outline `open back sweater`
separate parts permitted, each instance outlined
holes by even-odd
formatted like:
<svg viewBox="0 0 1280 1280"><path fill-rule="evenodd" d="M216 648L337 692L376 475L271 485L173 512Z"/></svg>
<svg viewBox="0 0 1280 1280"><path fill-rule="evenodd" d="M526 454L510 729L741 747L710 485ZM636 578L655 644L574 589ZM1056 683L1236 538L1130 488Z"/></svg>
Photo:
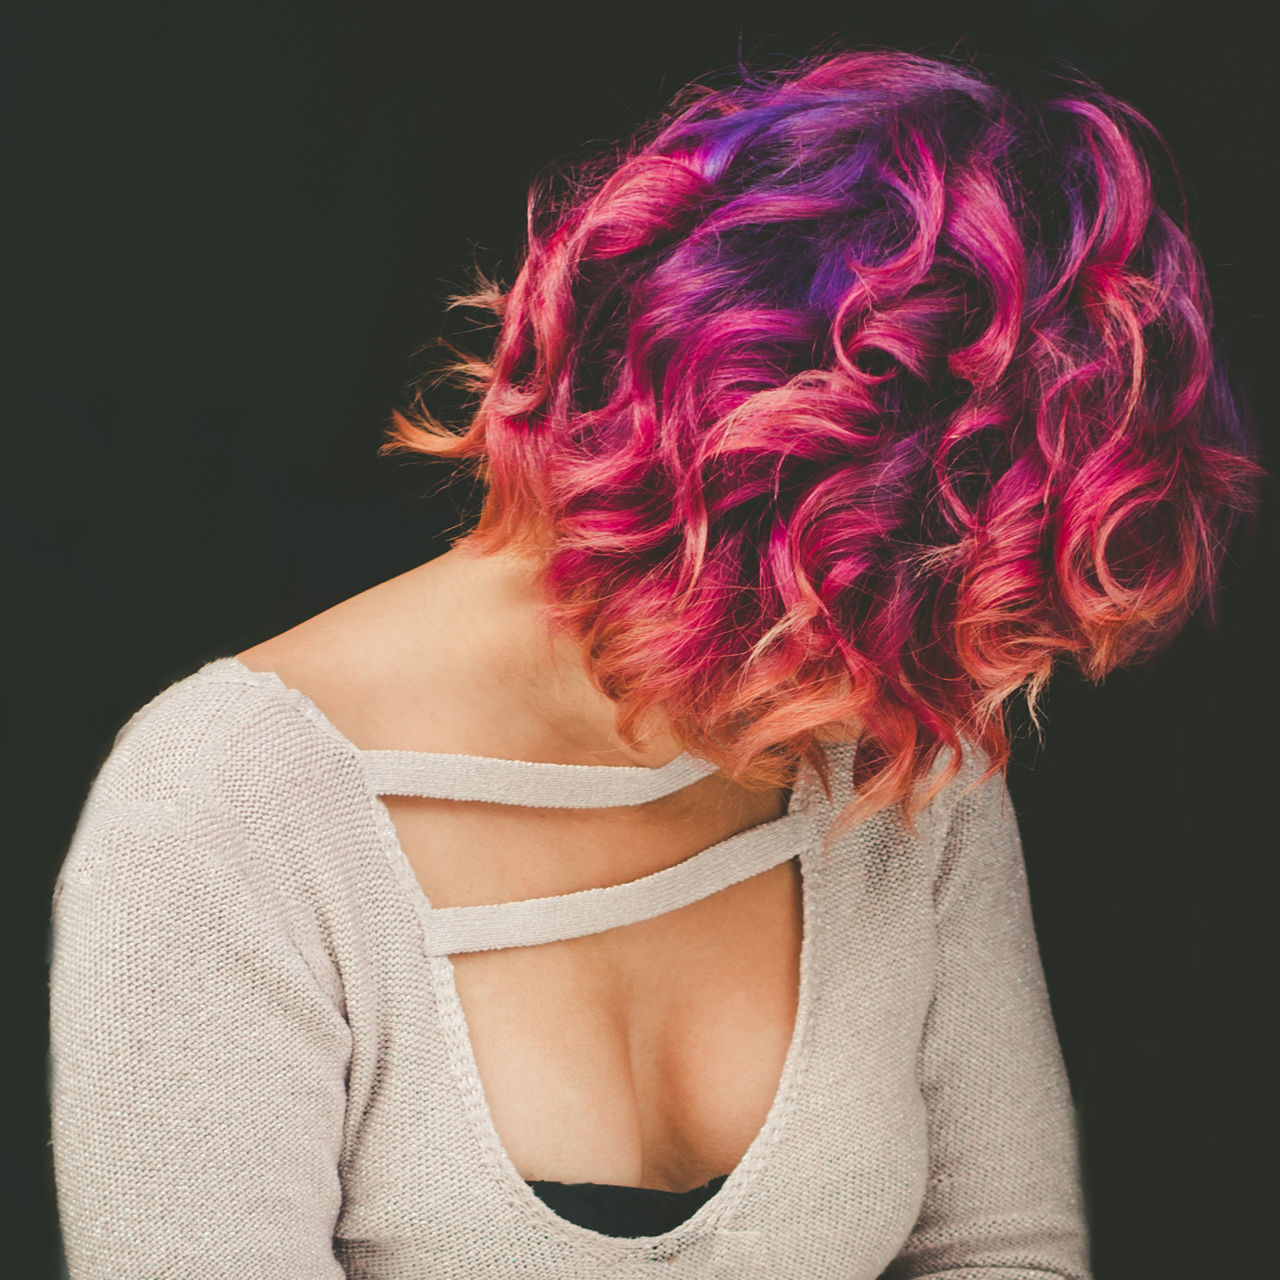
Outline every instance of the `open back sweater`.
<svg viewBox="0 0 1280 1280"><path fill-rule="evenodd" d="M822 837L849 796L852 746L827 747L834 792L829 800L806 765L783 817L739 833L658 874L602 889L489 906L433 908L413 874L381 796L394 794L575 807L640 803L686 786L715 767L686 753L662 769L563 765L355 747L304 694L227 656L168 686L126 722L88 792L53 898L50 1032L54 1167L70 1280L374 1280L594 1280L652 1275L747 1280L1089 1280L1074 1113L1035 938L1017 824L1000 777L983 782L973 759L917 820L913 835L892 811L869 818L821 854ZM507 1157L488 1111L448 957L460 951L533 944L618 927L681 907L795 856L801 861L804 914L798 1014L776 1094L764 1124L741 1160L687 1219L655 1235L608 1234L560 1215Z"/></svg>

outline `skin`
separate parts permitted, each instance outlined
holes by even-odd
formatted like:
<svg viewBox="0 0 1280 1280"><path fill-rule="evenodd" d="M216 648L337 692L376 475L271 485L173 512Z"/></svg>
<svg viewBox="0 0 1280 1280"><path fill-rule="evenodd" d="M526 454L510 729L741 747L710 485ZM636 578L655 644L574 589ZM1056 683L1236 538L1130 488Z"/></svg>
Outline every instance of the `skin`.
<svg viewBox="0 0 1280 1280"><path fill-rule="evenodd" d="M530 947L454 955L450 961L489 1111L500 1141L521 1178L687 1189L733 1169L762 1126L776 1091L794 1026L803 928L802 881L797 858L666 915L598 934ZM648 724L640 750L629 747L616 733L616 706L595 686L583 656L540 624L531 561L513 553L480 555L463 540L446 553L236 655L252 670L271 671L315 702L340 732L361 748L454 752L556 763L660 767L681 753L680 745L661 722ZM785 813L787 789L745 789L718 772L648 804L605 809L555 810L409 797L383 797L420 886L435 906L469 905L544 896L629 881L672 866L722 839Z"/></svg>

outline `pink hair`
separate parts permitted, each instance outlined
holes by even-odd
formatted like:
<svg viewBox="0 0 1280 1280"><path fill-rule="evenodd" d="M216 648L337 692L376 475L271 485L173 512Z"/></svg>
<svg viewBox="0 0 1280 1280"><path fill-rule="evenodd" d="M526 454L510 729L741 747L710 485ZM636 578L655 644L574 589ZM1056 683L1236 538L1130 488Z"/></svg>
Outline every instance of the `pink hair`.
<svg viewBox="0 0 1280 1280"><path fill-rule="evenodd" d="M1184 224L1154 202L1151 158L1163 144L1145 118L1086 79L1062 81L1042 96L996 88L972 68L894 51L839 53L714 90L696 86L623 154L582 173L566 197L531 194L527 254L509 292L488 283L459 302L485 307L502 320L493 356L456 365L480 400L468 429L451 432L421 406L396 414L383 449L475 462L488 490L474 543L538 551L550 620L586 652L601 688L620 703L619 732L630 742L646 714L660 711L678 739L740 779L776 787L807 757L828 785L819 736L858 726L857 799L835 829L895 802L909 816L956 773L966 739L998 770L1009 756L1002 708L1020 690L1034 707L1055 662L1066 658L1094 680L1167 642L1211 591L1231 527L1252 505L1257 476L1240 409L1213 343L1205 272Z"/></svg>

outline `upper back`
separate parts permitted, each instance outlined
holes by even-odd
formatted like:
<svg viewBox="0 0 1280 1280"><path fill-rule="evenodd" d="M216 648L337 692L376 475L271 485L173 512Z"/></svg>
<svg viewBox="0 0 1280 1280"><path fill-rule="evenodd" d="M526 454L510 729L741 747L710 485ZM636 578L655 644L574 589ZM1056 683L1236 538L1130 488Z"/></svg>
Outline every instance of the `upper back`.
<svg viewBox="0 0 1280 1280"><path fill-rule="evenodd" d="M513 1163L529 1178L685 1188L732 1169L764 1122L794 1025L802 926L798 869L793 860L656 918L590 936L453 956L454 973L490 1110ZM431 561L237 656L249 669L273 672L316 704L335 727L361 749L455 753L562 764L657 766L666 762L632 751L604 726L601 708L570 681L560 682L511 656L501 605L487 618L449 568ZM463 907L549 897L638 880L676 865L740 832L781 817L788 805L787 790L751 791L715 772L655 801L618 807L569 809L404 796L383 796L407 861L433 907ZM737 1013L746 1004L756 1009L755 1025L745 1026ZM546 696L559 687L568 694L562 707ZM701 976L695 988L680 979L696 967Z"/></svg>

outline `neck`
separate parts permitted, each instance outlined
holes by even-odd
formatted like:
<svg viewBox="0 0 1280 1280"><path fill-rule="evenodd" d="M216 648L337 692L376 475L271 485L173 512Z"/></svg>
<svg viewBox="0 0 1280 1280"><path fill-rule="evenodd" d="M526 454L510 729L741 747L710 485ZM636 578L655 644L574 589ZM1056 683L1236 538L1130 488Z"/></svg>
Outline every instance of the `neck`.
<svg viewBox="0 0 1280 1280"><path fill-rule="evenodd" d="M586 656L565 636L553 633L539 612L545 602L536 585L540 562L529 556L508 551L483 554L463 539L431 563L436 571L450 574L452 593L462 603L468 622L468 638L480 663L559 738L576 748L622 753L627 758L618 762L658 768L681 753L682 748L664 723L655 723L636 751L617 735L617 704L601 691L593 679Z"/></svg>

